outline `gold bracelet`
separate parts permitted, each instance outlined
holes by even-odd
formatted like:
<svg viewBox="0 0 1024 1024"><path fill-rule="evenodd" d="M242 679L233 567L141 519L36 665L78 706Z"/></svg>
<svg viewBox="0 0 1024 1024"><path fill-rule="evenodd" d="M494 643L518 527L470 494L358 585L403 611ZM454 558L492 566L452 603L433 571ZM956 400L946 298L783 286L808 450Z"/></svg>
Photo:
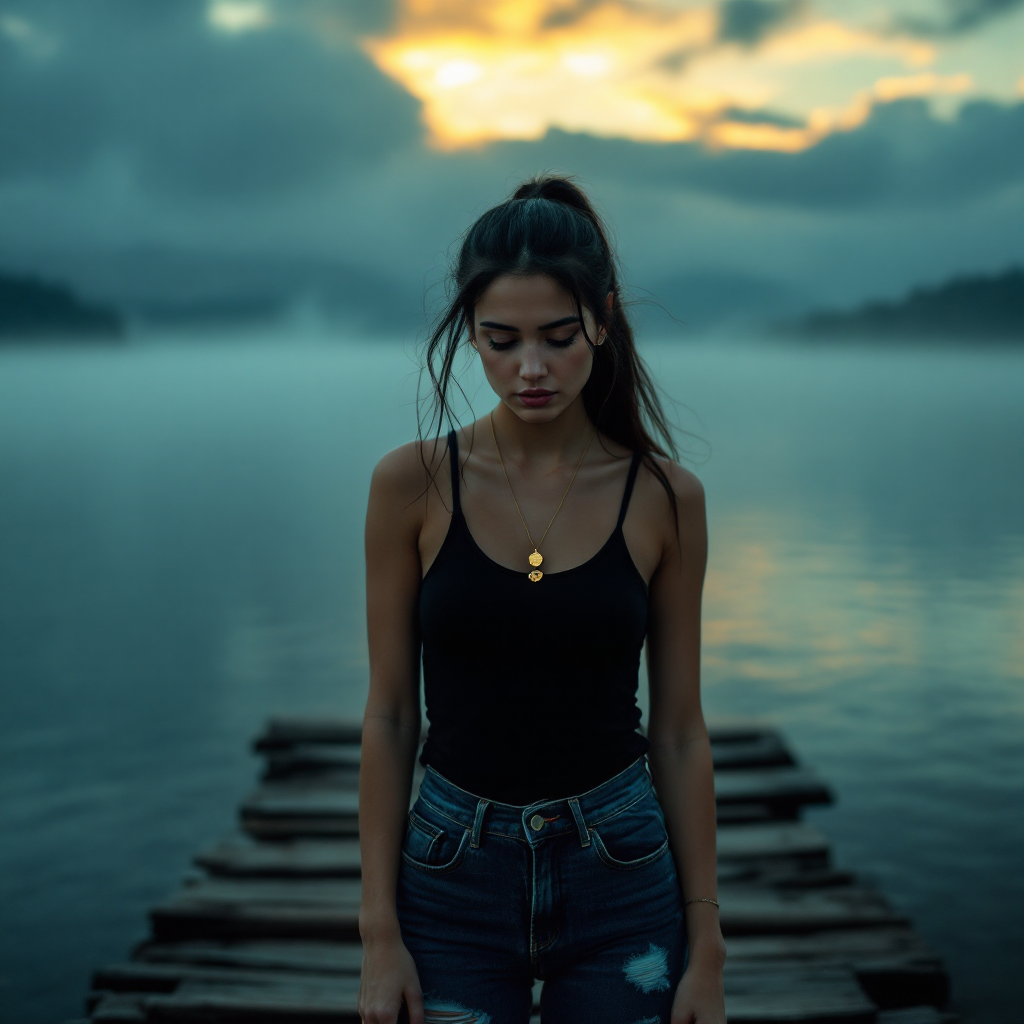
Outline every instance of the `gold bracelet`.
<svg viewBox="0 0 1024 1024"><path fill-rule="evenodd" d="M701 902L706 902L712 904L717 907L719 907L719 904L716 900L707 898L693 898L685 901L684 906L688 905L692 903Z"/></svg>

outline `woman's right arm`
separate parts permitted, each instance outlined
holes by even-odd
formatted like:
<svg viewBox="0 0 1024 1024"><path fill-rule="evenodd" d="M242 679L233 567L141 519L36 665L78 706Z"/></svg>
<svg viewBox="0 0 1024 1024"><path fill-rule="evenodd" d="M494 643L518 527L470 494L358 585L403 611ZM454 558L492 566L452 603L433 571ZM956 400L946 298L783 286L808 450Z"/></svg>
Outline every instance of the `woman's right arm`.
<svg viewBox="0 0 1024 1024"><path fill-rule="evenodd" d="M418 542L424 519L425 501L415 482L424 475L418 452L410 445L390 453L377 465L372 478L366 525L367 602L370 682L363 725L359 796L359 826L362 872L362 894L359 925L363 946L363 962L358 1011L364 1024L394 1024L404 999L411 1024L423 1024L422 998L416 968L402 941L396 910L396 887L420 728L418 602L421 572Z"/></svg>

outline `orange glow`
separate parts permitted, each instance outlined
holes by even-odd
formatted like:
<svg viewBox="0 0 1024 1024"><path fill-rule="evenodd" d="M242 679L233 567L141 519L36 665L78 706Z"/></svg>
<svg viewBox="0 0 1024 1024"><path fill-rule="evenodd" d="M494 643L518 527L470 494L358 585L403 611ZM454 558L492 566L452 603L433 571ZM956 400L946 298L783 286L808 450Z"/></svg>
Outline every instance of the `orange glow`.
<svg viewBox="0 0 1024 1024"><path fill-rule="evenodd" d="M855 55L894 56L915 67L927 65L935 59L935 50L932 45L907 38L882 36L849 27L837 22L821 21L779 35L767 41L763 53L773 58L789 62L830 59Z"/></svg>
<svg viewBox="0 0 1024 1024"><path fill-rule="evenodd" d="M431 144L446 151L502 139L538 140L550 129L651 142L701 141L709 147L797 152L814 145L830 134L853 129L869 118L873 104L908 97L963 92L971 87L970 76L927 73L877 78L886 63L898 70L930 64L937 54L931 44L807 16L750 48L721 40L719 6L699 1L685 6L652 0L644 4L606 0L588 8L573 0L495 0L486 4L464 0L402 0L397 24L390 35L362 41L376 65L421 101ZM783 112L797 122L791 126L757 113ZM837 89L833 80L836 63L842 63L844 88Z"/></svg>
<svg viewBox="0 0 1024 1024"><path fill-rule="evenodd" d="M924 73L919 75L900 77L889 77L880 79L874 86L874 94L881 102L889 102L900 99L945 94L955 94L965 92L973 86L972 76L964 73L946 76L937 75L932 73Z"/></svg>

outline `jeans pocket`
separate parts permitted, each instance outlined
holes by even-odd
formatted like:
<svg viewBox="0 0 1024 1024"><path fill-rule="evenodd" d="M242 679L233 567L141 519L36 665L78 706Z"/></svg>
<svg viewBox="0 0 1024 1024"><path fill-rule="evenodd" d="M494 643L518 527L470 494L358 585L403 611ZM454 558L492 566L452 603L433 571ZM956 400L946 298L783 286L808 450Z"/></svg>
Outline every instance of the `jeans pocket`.
<svg viewBox="0 0 1024 1024"><path fill-rule="evenodd" d="M463 859L469 842L470 830L452 823L454 830L442 827L417 813L415 808L410 812L407 830L402 849L403 860L412 866L431 873L440 873L450 871L457 867Z"/></svg>
<svg viewBox="0 0 1024 1024"><path fill-rule="evenodd" d="M669 842L663 815L652 790L633 805L599 823L590 830L594 848L602 861L610 867L622 870L630 870L642 867L657 860L668 852Z"/></svg>

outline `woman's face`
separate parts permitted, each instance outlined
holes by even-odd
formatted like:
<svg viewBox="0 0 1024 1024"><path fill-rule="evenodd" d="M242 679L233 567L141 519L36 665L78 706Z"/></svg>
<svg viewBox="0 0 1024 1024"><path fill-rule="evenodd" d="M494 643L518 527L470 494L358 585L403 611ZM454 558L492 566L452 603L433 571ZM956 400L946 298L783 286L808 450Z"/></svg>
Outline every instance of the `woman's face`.
<svg viewBox="0 0 1024 1024"><path fill-rule="evenodd" d="M590 376L593 359L571 296L553 279L545 275L520 276L504 275L495 279L478 300L475 308L472 341L477 348L489 384L504 404L524 421L532 423L550 422L559 416L579 395ZM598 330L591 311L583 309L587 335L596 345L604 342L604 332Z"/></svg>

